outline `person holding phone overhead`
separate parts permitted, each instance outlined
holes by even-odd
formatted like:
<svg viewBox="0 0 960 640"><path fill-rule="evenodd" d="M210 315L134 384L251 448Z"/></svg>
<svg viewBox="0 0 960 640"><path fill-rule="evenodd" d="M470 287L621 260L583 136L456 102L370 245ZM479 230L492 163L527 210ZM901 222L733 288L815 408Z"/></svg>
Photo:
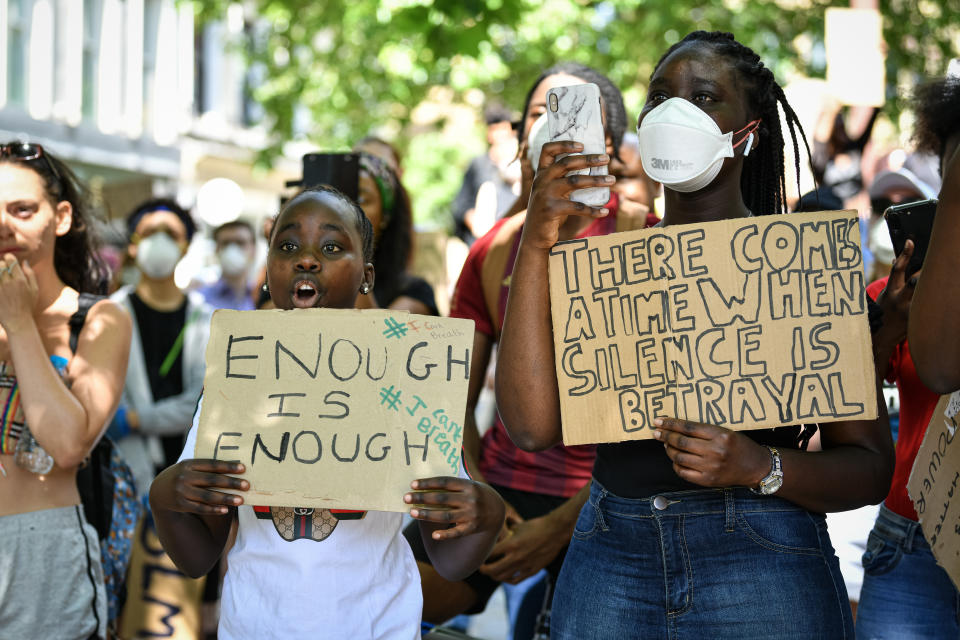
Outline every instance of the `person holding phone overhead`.
<svg viewBox="0 0 960 640"><path fill-rule="evenodd" d="M472 245L452 296L450 316L474 320L475 330L464 433L464 457L472 474L490 483L507 503L507 519L500 539L485 564L471 576L454 583L445 580L430 566L416 526L404 530L418 561L424 590L424 619L439 623L457 614L482 612L492 594L502 582L515 584L545 569L554 578L559 572L576 518L587 497L595 447L589 446L571 447L559 446L533 453L520 450L511 440L497 414L482 438L473 414L487 377L487 369L499 338L507 296L511 286L514 257L526 215L522 212L498 221L492 229ZM554 88L591 83L599 87L603 102L603 144L612 156L621 143L627 116L618 87L596 69L564 61L545 70L530 86L523 108L519 132L523 166L536 161L546 133L547 92ZM611 215L601 220L572 217L560 232L562 238L585 237L645 226L647 219L645 210L634 215L622 214L615 198L610 202Z"/></svg>
<svg viewBox="0 0 960 640"><path fill-rule="evenodd" d="M921 270L911 275L907 270L917 247L908 239L889 276L870 284L866 290L884 309L882 326L875 336L875 360L880 373L897 384L900 398L900 416L893 481L868 538L866 551L863 556L864 578L856 624L857 637L869 640L888 638L952 638L960 636L957 611L960 594L944 569L938 565L922 532L913 503L907 492L907 482L940 395L925 384L913 357L915 335L907 339L908 325L924 327L928 320L915 302L921 289L928 286L931 257L928 253ZM953 150L960 141L960 81L950 84L942 80L921 85L912 101L917 118L913 136L919 150L938 153L942 171L948 159L952 121ZM942 304L944 297L942 288L937 300ZM941 212L934 219L934 230ZM943 193L950 188L945 181Z"/></svg>
<svg viewBox="0 0 960 640"><path fill-rule="evenodd" d="M852 616L836 556L830 544L823 513L879 502L888 488L892 469L892 444L882 403L879 420L839 422L820 426L823 452L805 452L802 426L744 432L670 418L655 419L655 439L598 445L590 497L580 514L554 596L551 637L559 640L609 637L734 638L853 638ZM784 138L777 109L782 108L793 142L795 164L799 170L799 122L774 77L758 56L728 33L696 31L670 48L655 67L639 122L641 152L648 175L665 186L665 226L786 212ZM504 324L496 378L497 404L511 438L527 451L542 450L561 442L561 422L548 287L548 257L563 225L571 220L596 220L606 218L608 210L571 201L567 196L577 188L610 186L607 176L566 176L571 171L609 163L607 155L556 157L583 149L579 144L558 141L544 145L515 265ZM675 177L645 161L651 157L677 157L692 163L686 176Z"/></svg>
<svg viewBox="0 0 960 640"><path fill-rule="evenodd" d="M918 286L912 303L909 336L919 376L930 389L940 393L948 393L960 389L960 310L956 301L960 298L960 281L956 278L960 270L960 206L960 58L950 61L947 76L922 86L917 95L917 123L914 131L919 148L936 153L940 159L940 172L943 179L931 241L927 254L924 283Z"/></svg>

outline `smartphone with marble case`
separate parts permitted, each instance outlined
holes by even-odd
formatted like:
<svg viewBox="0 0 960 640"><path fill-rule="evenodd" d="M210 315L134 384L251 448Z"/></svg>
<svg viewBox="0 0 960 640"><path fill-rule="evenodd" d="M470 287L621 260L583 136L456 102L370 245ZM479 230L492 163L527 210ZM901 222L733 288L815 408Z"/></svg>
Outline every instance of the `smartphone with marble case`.
<svg viewBox="0 0 960 640"><path fill-rule="evenodd" d="M581 155L602 154L606 152L606 147L599 88L595 83L582 84L551 89L547 94L547 103L548 129L551 141L576 141L584 144L584 149ZM574 190L570 196L570 200L593 206L601 206L609 202L610 192L608 186ZM597 175L607 175L607 165L579 170L570 173Z"/></svg>

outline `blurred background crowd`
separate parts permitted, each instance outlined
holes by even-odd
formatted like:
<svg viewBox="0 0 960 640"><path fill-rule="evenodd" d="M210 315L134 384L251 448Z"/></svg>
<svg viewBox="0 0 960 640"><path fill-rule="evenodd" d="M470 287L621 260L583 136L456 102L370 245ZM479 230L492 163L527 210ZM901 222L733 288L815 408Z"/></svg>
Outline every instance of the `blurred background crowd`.
<svg viewBox="0 0 960 640"><path fill-rule="evenodd" d="M377 257L417 277L376 293L383 307L399 296L419 303L416 312L445 314L469 247L501 218L525 208L523 150L518 139L526 91L543 70L561 59L601 68L622 90L628 122L617 167L619 198L663 214L658 186L643 175L632 125L647 93L644 83L662 51L694 29L730 31L762 55L777 76L808 135L812 157L798 193L788 178L792 210L854 209L860 214L868 283L886 275L895 256L881 215L889 205L935 197L941 187L937 156L915 152L910 141L913 119L907 98L922 78L960 72L951 60L960 54L959 0L775 0L758 4L734 0L710 3L620 0L464 0L456 3L427 0L0 0L0 142L22 140L41 144L68 164L88 186L102 222L103 256L113 271L111 290L134 284L154 266L161 275L164 249L149 242L151 220L162 218L185 249L171 265L171 286L217 308L258 308L267 232L282 199L294 193L303 173L302 157L309 152L361 150L378 159L360 173L361 206L366 175L383 219L373 226L405 246L397 255ZM859 594L860 559L877 507L831 516L831 534L846 569L851 600ZM489 389L477 404L480 431L494 420ZM180 433L152 454L156 463L180 453ZM125 451L142 492L154 470L136 467L137 452ZM186 377L177 392L193 396L200 377ZM121 405L135 423L143 418L131 398ZM886 388L895 430L897 392ZM131 427L115 420L113 435L122 440ZM831 8L862 9L870 13L844 17ZM180 325L193 322L188 310Z"/></svg>

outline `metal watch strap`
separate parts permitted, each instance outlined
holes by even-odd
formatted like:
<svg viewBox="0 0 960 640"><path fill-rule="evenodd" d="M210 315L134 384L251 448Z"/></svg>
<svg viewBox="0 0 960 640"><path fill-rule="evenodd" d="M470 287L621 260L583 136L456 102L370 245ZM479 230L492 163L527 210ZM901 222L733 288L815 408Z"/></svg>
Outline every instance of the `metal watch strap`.
<svg viewBox="0 0 960 640"><path fill-rule="evenodd" d="M770 495L776 492L782 484L783 477L782 468L782 464L779 452L775 447L767 445L763 445L769 450L771 458L771 468L770 473L761 480L757 488L750 487L750 490L759 495Z"/></svg>

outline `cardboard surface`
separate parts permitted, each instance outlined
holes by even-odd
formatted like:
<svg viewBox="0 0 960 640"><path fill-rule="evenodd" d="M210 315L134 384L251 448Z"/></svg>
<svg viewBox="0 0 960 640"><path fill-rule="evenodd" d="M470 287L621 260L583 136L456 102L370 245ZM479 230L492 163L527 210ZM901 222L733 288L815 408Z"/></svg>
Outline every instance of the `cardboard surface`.
<svg viewBox="0 0 960 640"><path fill-rule="evenodd" d="M736 430L876 417L877 406L858 222L856 212L821 212L758 217L642 230L559 243L550 255L550 282L556 366L561 398L564 443L570 445L650 438L654 417L673 417L724 426Z"/></svg>
<svg viewBox="0 0 960 640"><path fill-rule="evenodd" d="M829 91L841 104L863 106L883 106L885 99L885 57L883 51L881 14L875 9L857 9L830 7L825 11L825 38L827 65L827 80Z"/></svg>
<svg viewBox="0 0 960 640"><path fill-rule="evenodd" d="M290 311L216 311L213 317L206 357L205 387L195 457L243 461L252 489L244 494L246 504L393 511L406 511L402 498L413 479L458 473L473 334L472 321L416 315L401 312L313 309Z"/></svg>
<svg viewBox="0 0 960 640"><path fill-rule="evenodd" d="M960 390L950 395L942 396L936 407L915 460L907 486L908 491L918 515L921 527L937 561L947 572L954 584L960 588L960 438L956 438L960 413Z"/></svg>
<svg viewBox="0 0 960 640"><path fill-rule="evenodd" d="M157 535L154 520L147 514L137 525L127 576L127 596L118 622L119 638L132 639L161 638L169 640L197 640L200 636L203 594L206 577L195 579L188 577L179 570L164 550Z"/></svg>

